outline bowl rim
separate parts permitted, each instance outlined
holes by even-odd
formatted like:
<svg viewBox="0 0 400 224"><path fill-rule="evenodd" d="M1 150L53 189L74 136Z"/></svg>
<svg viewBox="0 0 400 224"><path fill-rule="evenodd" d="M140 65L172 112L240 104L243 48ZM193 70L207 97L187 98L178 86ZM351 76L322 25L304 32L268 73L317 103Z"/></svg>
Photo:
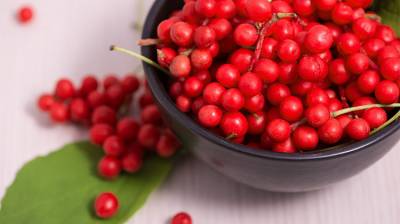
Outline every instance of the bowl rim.
<svg viewBox="0 0 400 224"><path fill-rule="evenodd" d="M157 102L168 111L170 116L175 120L179 121L193 133L200 135L203 138L220 146L221 149L239 153L249 156L275 160L297 161L331 159L336 157L345 156L359 151L372 145L377 144L389 136L400 128L400 122L394 122L386 127L382 130L361 141L346 143L336 146L325 148L320 150L305 152L299 152L290 154L284 153L279 153L268 150L259 150L243 145L230 142L219 136L212 133L198 124L186 114L178 110L168 94L160 79L156 76L162 72L143 62L144 69L148 84ZM145 38L151 38L154 31L155 23L157 16L162 9L163 11L163 5L167 3L168 0L159 0L154 2L147 16L143 30L142 37ZM141 47L141 53L147 57L151 57L154 53L153 47Z"/></svg>

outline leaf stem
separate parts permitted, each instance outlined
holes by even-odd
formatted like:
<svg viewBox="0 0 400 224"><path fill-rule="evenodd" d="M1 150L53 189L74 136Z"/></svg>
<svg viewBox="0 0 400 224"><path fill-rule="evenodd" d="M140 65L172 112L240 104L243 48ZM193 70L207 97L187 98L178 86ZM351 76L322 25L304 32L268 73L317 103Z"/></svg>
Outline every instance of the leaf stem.
<svg viewBox="0 0 400 224"><path fill-rule="evenodd" d="M132 51L119 47L112 45L110 48L111 51L115 51L127 54L136 58L152 66L169 75L171 75L169 71L162 67L158 64L152 60L142 55Z"/></svg>
<svg viewBox="0 0 400 224"><path fill-rule="evenodd" d="M333 117L337 117L341 115L356 111L363 110L376 107L389 107L393 108L400 107L400 103L395 103L386 105L382 104L371 104L359 106L347 108L333 112L332 115Z"/></svg>

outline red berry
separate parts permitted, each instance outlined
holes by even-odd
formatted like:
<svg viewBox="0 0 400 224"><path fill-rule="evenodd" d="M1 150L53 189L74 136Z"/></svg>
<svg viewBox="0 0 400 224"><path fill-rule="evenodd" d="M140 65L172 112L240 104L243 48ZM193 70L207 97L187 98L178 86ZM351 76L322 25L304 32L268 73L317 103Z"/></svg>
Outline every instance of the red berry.
<svg viewBox="0 0 400 224"><path fill-rule="evenodd" d="M348 136L352 139L357 140L362 140L368 137L369 135L370 129L369 125L364 119L360 118L358 119L354 119L350 121L346 128L346 132Z"/></svg>
<svg viewBox="0 0 400 224"><path fill-rule="evenodd" d="M140 81L139 80L136 76L135 74L127 74L121 81L121 85L124 92L124 94L132 94L138 90L140 85Z"/></svg>
<svg viewBox="0 0 400 224"><path fill-rule="evenodd" d="M334 22L339 25L343 25L351 23L353 19L353 10L350 6L345 3L338 3L333 9L331 13L331 17Z"/></svg>
<svg viewBox="0 0 400 224"><path fill-rule="evenodd" d="M290 89L285 85L283 84L278 83L274 83L268 87L266 92L266 96L270 104L271 103L273 105L278 105L287 97L291 95Z"/></svg>
<svg viewBox="0 0 400 224"><path fill-rule="evenodd" d="M153 104L154 104L154 100L152 94L149 90L146 89L143 95L139 98L139 102L140 108L143 108L148 105Z"/></svg>
<svg viewBox="0 0 400 224"><path fill-rule="evenodd" d="M289 20L283 19L281 19L274 23L270 29L270 32L272 32L272 37L277 40L294 39L294 29L293 22L292 24Z"/></svg>
<svg viewBox="0 0 400 224"><path fill-rule="evenodd" d="M383 77L386 79L394 81L399 79L400 77L400 57L396 58L390 58L386 59L381 63L380 67L380 71Z"/></svg>
<svg viewBox="0 0 400 224"><path fill-rule="evenodd" d="M304 56L300 61L298 65L298 73L300 77L306 81L314 82L321 81L328 75L328 68L327 63L318 57L312 56Z"/></svg>
<svg viewBox="0 0 400 224"><path fill-rule="evenodd" d="M104 89L108 89L110 87L114 85L120 84L120 82L116 76L115 74L110 74L106 76L103 82L103 85Z"/></svg>
<svg viewBox="0 0 400 224"><path fill-rule="evenodd" d="M203 98L206 104L210 104L219 105L221 102L222 95L224 94L225 90L225 89L222 85L217 82L212 82L205 87L203 93Z"/></svg>
<svg viewBox="0 0 400 224"><path fill-rule="evenodd" d="M155 149L157 143L160 137L160 130L155 126L151 124L144 124L140 129L138 135L138 141L142 146L147 148L150 149Z"/></svg>
<svg viewBox="0 0 400 224"><path fill-rule="evenodd" d="M62 79L57 82L55 91L55 95L61 99L64 100L72 98L74 95L75 97L75 88L73 84L70 80L66 79Z"/></svg>
<svg viewBox="0 0 400 224"><path fill-rule="evenodd" d="M318 136L322 143L330 145L337 144L335 143L339 142L343 135L343 128L338 120L334 119L330 119L321 126L318 130Z"/></svg>
<svg viewBox="0 0 400 224"><path fill-rule="evenodd" d="M357 19L353 22L352 27L352 29L355 35L361 40L365 40L370 38L373 37L377 29L378 24L377 22L367 18L362 17L362 18Z"/></svg>
<svg viewBox="0 0 400 224"><path fill-rule="evenodd" d="M193 40L194 32L193 27L189 24L185 22L180 21L173 24L170 28L170 36L172 41L176 44L181 47L188 47L192 44Z"/></svg>
<svg viewBox="0 0 400 224"><path fill-rule="evenodd" d="M81 94L82 93L86 96L92 92L96 90L97 90L98 86L98 82L96 78L92 75L89 75L83 78L80 89Z"/></svg>
<svg viewBox="0 0 400 224"><path fill-rule="evenodd" d="M288 63L297 61L297 60L300 56L300 48L298 44L294 41L289 39L285 39L287 40L282 41L279 45L277 53L279 58L284 62L288 62Z"/></svg>
<svg viewBox="0 0 400 224"><path fill-rule="evenodd" d="M313 1L313 2L318 10L325 11L325 12L330 11L332 10L337 3L337 0L316 0L318 1Z"/></svg>
<svg viewBox="0 0 400 224"><path fill-rule="evenodd" d="M332 46L333 42L333 37L330 30L326 26L320 25L316 25L311 28L308 32L306 36L304 41L304 45L307 50L312 53L321 53L327 50Z"/></svg>
<svg viewBox="0 0 400 224"><path fill-rule="evenodd" d="M387 120L387 115L384 109L380 108L369 108L371 109L367 109L363 114L362 117L369 125L371 129L377 128L384 124Z"/></svg>
<svg viewBox="0 0 400 224"><path fill-rule="evenodd" d="M235 3L231 0L221 0L217 1L217 6L216 17L229 19L235 16L236 14L236 7Z"/></svg>
<svg viewBox="0 0 400 224"><path fill-rule="evenodd" d="M173 49L171 48L163 47L165 48L157 49L157 60L160 65L164 67L169 67L172 62L173 59L177 56L177 52Z"/></svg>
<svg viewBox="0 0 400 224"><path fill-rule="evenodd" d="M53 122L63 123L69 120L70 114L69 116L69 111L68 106L65 105L61 103L55 102L54 102L51 107L50 110L50 116Z"/></svg>
<svg viewBox="0 0 400 224"><path fill-rule="evenodd" d="M136 140L138 133L139 129L139 125L135 119L131 117L125 117L118 122L117 127L117 133L118 137L127 142Z"/></svg>
<svg viewBox="0 0 400 224"><path fill-rule="evenodd" d="M119 107L123 104L125 97L124 91L121 85L119 84L118 84L110 86L107 90L106 88L105 95L106 101L108 105L114 108L118 108Z"/></svg>
<svg viewBox="0 0 400 224"><path fill-rule="evenodd" d="M185 80L183 86L184 94L189 97L196 97L200 95L201 95L202 92L204 87L203 82L196 77L189 77L189 78Z"/></svg>
<svg viewBox="0 0 400 224"><path fill-rule="evenodd" d="M376 38L372 38L364 42L363 47L363 49L367 55L371 58L375 58L378 54L378 53L381 49L385 47L385 43L383 40Z"/></svg>
<svg viewBox="0 0 400 224"><path fill-rule="evenodd" d="M49 94L44 94L40 96L37 102L39 109L45 112L50 110L53 104L56 102L53 96Z"/></svg>
<svg viewBox="0 0 400 224"><path fill-rule="evenodd" d="M216 14L217 10L217 4L215 0L197 0L195 5L195 9L198 14L205 17L209 18L214 16Z"/></svg>
<svg viewBox="0 0 400 224"><path fill-rule="evenodd" d="M92 126L90 130L90 137L91 141L93 144L102 145L106 139L114 133L113 127L107 124L96 124Z"/></svg>
<svg viewBox="0 0 400 224"><path fill-rule="evenodd" d="M243 95L250 97L258 94L261 93L261 92L263 88L263 83L261 79L256 75L254 73L248 72L247 72L240 77L238 85L239 89Z"/></svg>
<svg viewBox="0 0 400 224"><path fill-rule="evenodd" d="M354 34L350 33L345 33L341 35L340 35L337 41L336 45L338 50L342 55L346 55L353 54L359 52L361 45L359 40Z"/></svg>
<svg viewBox="0 0 400 224"><path fill-rule="evenodd" d="M163 42L167 43L171 42L170 31L171 26L176 22L177 22L176 19L171 18L163 21L158 25L157 30L157 35L159 39Z"/></svg>
<svg viewBox="0 0 400 224"><path fill-rule="evenodd" d="M114 125L116 122L116 113L114 110L107 106L99 106L93 111L92 115L91 120L93 124L102 124L100 123Z"/></svg>
<svg viewBox="0 0 400 224"><path fill-rule="evenodd" d="M87 97L87 102L89 106L93 109L103 105L106 103L106 98L104 94L96 90L89 93L89 95Z"/></svg>
<svg viewBox="0 0 400 224"><path fill-rule="evenodd" d="M251 114L247 115L247 119L249 128L248 129L248 133L254 135L258 135L263 133L265 129L267 121L267 118L265 112L261 111Z"/></svg>
<svg viewBox="0 0 400 224"><path fill-rule="evenodd" d="M240 73L233 65L229 64L223 64L225 65L221 65L218 69L215 76L218 82L224 86L224 87L229 88L236 87L236 86L239 81L240 77Z"/></svg>
<svg viewBox="0 0 400 224"><path fill-rule="evenodd" d="M395 103L398 101L399 95L399 87L395 84L397 83L387 80L382 80L376 87L375 92L375 96L378 102L384 104L390 104Z"/></svg>
<svg viewBox="0 0 400 224"><path fill-rule="evenodd" d="M211 28L207 26L200 26L196 28L194 32L194 41L197 47L200 48L206 48L211 46L216 40L216 32Z"/></svg>
<svg viewBox="0 0 400 224"><path fill-rule="evenodd" d="M289 138L282 142L276 143L275 142L272 146L272 151L280 153L295 153L296 151L296 149L291 138Z"/></svg>
<svg viewBox="0 0 400 224"><path fill-rule="evenodd" d="M29 6L24 6L20 8L18 12L18 19L20 23L24 24L29 22L33 19L34 15L33 9Z"/></svg>
<svg viewBox="0 0 400 224"><path fill-rule="evenodd" d="M191 62L189 58L187 56L183 55L177 55L172 61L169 67L169 69L172 75L177 78L187 77L190 74L191 70Z"/></svg>
<svg viewBox="0 0 400 224"><path fill-rule="evenodd" d="M225 137L235 138L244 137L248 130L248 125L246 117L241 113L239 112L228 112L223 115L220 125L222 131Z"/></svg>
<svg viewBox="0 0 400 224"><path fill-rule="evenodd" d="M388 43L392 42L396 37L396 35L394 31L390 26L384 25L381 24L378 28L375 34L375 37L380 39Z"/></svg>
<svg viewBox="0 0 400 224"><path fill-rule="evenodd" d="M315 10L315 6L311 0L293 0L292 3L293 8L295 12L301 16L309 16L313 14Z"/></svg>
<svg viewBox="0 0 400 224"><path fill-rule="evenodd" d="M230 111L238 111L244 106L245 100L243 95L239 90L235 88L231 88L224 92L221 99L221 103L225 110Z"/></svg>
<svg viewBox="0 0 400 224"><path fill-rule="evenodd" d="M355 53L350 55L349 55L346 60L346 68L351 72L358 75L368 70L369 66L369 57L362 53Z"/></svg>
<svg viewBox="0 0 400 224"><path fill-rule="evenodd" d="M313 128L306 126L301 126L297 128L296 128L294 132L293 133L293 140L294 144L298 149L307 151L309 150L313 150L317 147L319 139L318 136L317 132Z"/></svg>
<svg viewBox="0 0 400 224"><path fill-rule="evenodd" d="M252 1L247 1L245 4L245 10L247 11L246 15L252 20L258 22L263 22L271 18L272 14L272 9L270 4L268 1L260 0L250 0Z"/></svg>
<svg viewBox="0 0 400 224"><path fill-rule="evenodd" d="M191 56L191 62L194 69L201 70L206 70L212 65L213 59L211 58L213 58L210 51L206 49L196 49L192 51Z"/></svg>
<svg viewBox="0 0 400 224"><path fill-rule="evenodd" d="M192 224L192 220L190 216L190 215L185 212L181 212L177 214L172 218L171 223L172 224Z"/></svg>
<svg viewBox="0 0 400 224"><path fill-rule="evenodd" d="M275 119L271 121L267 124L266 131L273 142L282 142L286 140L290 137L291 129L290 124L286 121L282 119Z"/></svg>
<svg viewBox="0 0 400 224"><path fill-rule="evenodd" d="M257 42L258 38L258 34L257 30L253 25L244 23L236 27L236 28L233 35L234 35L234 39L237 45L244 47L248 47L252 46Z"/></svg>
<svg viewBox="0 0 400 224"><path fill-rule="evenodd" d="M330 112L328 108L323 104L316 104L311 106L306 110L305 114L305 118L306 118L309 125L313 127L319 127L326 123L330 118Z"/></svg>
<svg viewBox="0 0 400 224"><path fill-rule="evenodd" d="M257 61L254 67L253 71L263 82L268 84L271 83L275 82L278 79L279 75L280 69L277 63L269 59L261 59Z"/></svg>
<svg viewBox="0 0 400 224"><path fill-rule="evenodd" d="M365 94L369 94L373 93L376 87L380 81L380 77L378 73L376 71L372 70L368 70L360 75L357 80L357 86L359 90Z"/></svg>
<svg viewBox="0 0 400 224"><path fill-rule="evenodd" d="M205 127L214 127L218 126L222 118L223 112L220 108L214 105L206 105L201 108L198 113L198 117L200 124L204 126Z"/></svg>
<svg viewBox="0 0 400 224"><path fill-rule="evenodd" d="M105 192L97 196L95 202L94 207L97 217L105 219L110 218L115 215L118 210L119 206L119 203L117 198L113 193L109 192Z"/></svg>
<svg viewBox="0 0 400 224"><path fill-rule="evenodd" d="M88 104L84 100L80 98L77 98L72 100L70 106L70 110L71 118L76 121L86 121L90 116L90 110Z"/></svg>
<svg viewBox="0 0 400 224"><path fill-rule="evenodd" d="M308 106L312 106L317 104L321 104L328 105L329 101L329 97L328 96L324 90L320 88L314 88L307 93L306 100L306 105Z"/></svg>
<svg viewBox="0 0 400 224"><path fill-rule="evenodd" d="M121 163L119 159L115 157L106 155L99 161L98 166L98 171L99 175L106 179L113 179L117 177L120 174L121 170Z"/></svg>
<svg viewBox="0 0 400 224"><path fill-rule="evenodd" d="M168 158L174 155L175 153L178 149L180 145L179 141L176 138L173 134L169 132L165 132L160 138L156 146L156 151L159 156L164 158Z"/></svg>
<svg viewBox="0 0 400 224"><path fill-rule="evenodd" d="M261 53L261 58L273 59L275 58L277 53L278 41L272 38L265 38L262 44Z"/></svg>
<svg viewBox="0 0 400 224"><path fill-rule="evenodd" d="M143 164L143 160L140 153L139 153L135 151L131 151L124 154L121 159L122 169L127 172L130 173L135 173L140 170Z"/></svg>
<svg viewBox="0 0 400 224"><path fill-rule="evenodd" d="M217 40L221 40L225 38L231 33L233 28L232 27L231 22L230 24L229 20L222 18L214 18L216 19L212 19L209 23L208 26L214 30L216 34L216 38Z"/></svg>
<svg viewBox="0 0 400 224"><path fill-rule="evenodd" d="M110 136L104 141L103 148L106 155L115 156L120 156L125 151L125 147L123 142L122 139L117 136Z"/></svg>
<svg viewBox="0 0 400 224"><path fill-rule="evenodd" d="M301 101L298 97L292 96L287 96L281 103L279 107L279 112L281 117L289 122L295 122L301 119L301 118L303 114L303 105Z"/></svg>
<svg viewBox="0 0 400 224"><path fill-rule="evenodd" d="M149 105L144 108L143 109L140 114L141 116L141 122L145 124L147 123L151 123L156 125L162 123L161 113L160 112L158 108L155 104L150 104L152 105Z"/></svg>
<svg viewBox="0 0 400 224"><path fill-rule="evenodd" d="M244 73L249 70L253 57L253 52L249 50L244 48L240 48L232 53L229 58L228 60L230 64L231 64L236 68L238 69L240 73Z"/></svg>

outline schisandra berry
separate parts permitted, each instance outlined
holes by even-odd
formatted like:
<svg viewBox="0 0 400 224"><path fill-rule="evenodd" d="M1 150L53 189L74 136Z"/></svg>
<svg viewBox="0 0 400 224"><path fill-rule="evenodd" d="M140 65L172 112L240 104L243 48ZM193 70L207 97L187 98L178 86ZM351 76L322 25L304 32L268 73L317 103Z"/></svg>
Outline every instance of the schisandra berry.
<svg viewBox="0 0 400 224"><path fill-rule="evenodd" d="M107 106L99 106L93 111L92 115L91 120L93 124L106 124L113 125L115 124L117 120L115 111L111 108Z"/></svg>
<svg viewBox="0 0 400 224"><path fill-rule="evenodd" d="M75 88L73 84L70 80L66 79L62 79L57 82L55 90L55 95L59 98L63 100L66 100L72 98L75 94Z"/></svg>
<svg viewBox="0 0 400 224"><path fill-rule="evenodd" d="M34 12L32 8L33 7L28 6L24 6L20 8L17 15L18 19L19 22L23 24L29 23L32 20L34 16Z"/></svg>
<svg viewBox="0 0 400 224"><path fill-rule="evenodd" d="M171 221L171 224L192 224L192 219L190 215L188 213L184 212L180 212L173 216L173 217Z"/></svg>
<svg viewBox="0 0 400 224"><path fill-rule="evenodd" d="M113 127L107 124L96 124L92 126L89 132L90 138L90 139L93 144L102 145L106 139L112 135L113 135L114 131Z"/></svg>
<svg viewBox="0 0 400 224"><path fill-rule="evenodd" d="M154 149L160 137L160 131L157 127L152 124L144 124L140 129L138 135L138 142L144 147L150 149Z"/></svg>
<svg viewBox="0 0 400 224"><path fill-rule="evenodd" d="M136 140L139 130L140 127L139 126L138 122L132 117L126 117L118 121L117 128L117 133L118 137L122 139L123 141L127 142Z"/></svg>
<svg viewBox="0 0 400 224"><path fill-rule="evenodd" d="M357 119L354 119L350 121L346 128L346 132L348 136L352 139L357 140L362 140L368 137L369 136L370 128L369 124L363 119L361 118Z"/></svg>
<svg viewBox="0 0 400 224"><path fill-rule="evenodd" d="M120 174L121 170L121 163L119 159L115 157L111 156L105 156L99 161L98 166L98 171L99 175L106 179L113 179L117 177Z"/></svg>
<svg viewBox="0 0 400 224"><path fill-rule="evenodd" d="M69 110L68 106L62 103L56 102L52 104L50 108L50 117L54 122L63 123L69 120L70 116Z"/></svg>
<svg viewBox="0 0 400 224"><path fill-rule="evenodd" d="M106 219L110 218L116 214L119 208L119 204L118 199L113 193L109 192L104 192L97 196L95 201L94 204L94 209L96 214L99 218Z"/></svg>
<svg viewBox="0 0 400 224"><path fill-rule="evenodd" d="M122 156L121 161L121 165L123 170L129 173L134 173L140 170L143 164L143 160L140 153L138 152L133 151L129 151Z"/></svg>
<svg viewBox="0 0 400 224"><path fill-rule="evenodd" d="M37 102L39 109L45 112L50 111L52 106L56 101L52 95L48 94L44 94L40 96Z"/></svg>
<svg viewBox="0 0 400 224"><path fill-rule="evenodd" d="M104 141L103 148L103 149L106 155L115 156L119 156L123 154L125 150L125 146L121 138L117 136L110 136Z"/></svg>

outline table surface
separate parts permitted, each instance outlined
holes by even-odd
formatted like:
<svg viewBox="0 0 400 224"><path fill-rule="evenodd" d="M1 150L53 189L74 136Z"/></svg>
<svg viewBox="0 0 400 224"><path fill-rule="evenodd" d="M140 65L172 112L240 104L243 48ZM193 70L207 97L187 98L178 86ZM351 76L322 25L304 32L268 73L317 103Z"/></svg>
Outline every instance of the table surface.
<svg viewBox="0 0 400 224"><path fill-rule="evenodd" d="M102 75L112 71L124 75L139 63L123 55L113 54L108 51L109 45L113 43L133 49L138 49L133 45L140 35L132 28L135 22L141 22L152 1L136 0L85 0L56 1L38 0L32 1L36 10L37 16L32 24L23 27L15 21L14 14L18 7L27 1L15 0L1 0L0 5L0 103L0 140L1 155L0 159L0 197L4 195L6 189L11 183L15 174L24 163L39 155L43 155L69 142L86 138L86 133L73 126L54 126L41 114L35 109L35 100L42 91L50 90L55 81L62 76L72 77L77 80L87 73ZM167 181L151 196L146 204L128 223L135 224L166 224L168 217L181 210L189 211L197 224L215 224L219 223L240 224L291 224L295 223L314 224L343 224L350 223L377 224L400 224L400 161L399 143L392 151L377 163L360 175L325 190L299 194L279 194L255 190L232 181L215 172L193 158L189 157L179 163Z"/></svg>

